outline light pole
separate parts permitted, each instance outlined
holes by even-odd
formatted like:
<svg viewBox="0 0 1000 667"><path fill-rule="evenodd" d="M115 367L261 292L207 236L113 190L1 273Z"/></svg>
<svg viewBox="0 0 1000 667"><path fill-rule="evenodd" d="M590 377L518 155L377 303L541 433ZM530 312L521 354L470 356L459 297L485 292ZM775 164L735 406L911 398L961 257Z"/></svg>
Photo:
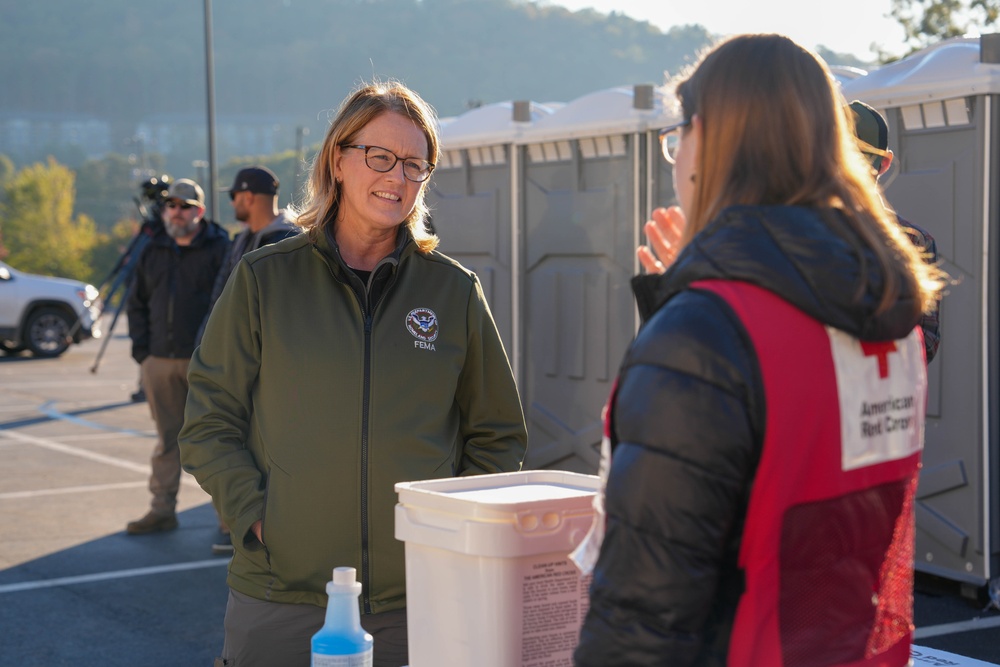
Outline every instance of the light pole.
<svg viewBox="0 0 1000 667"><path fill-rule="evenodd" d="M309 135L309 128L299 125L296 129L295 156L295 169L293 183L292 203L294 204L296 199L300 192L300 188L299 184L301 167L303 162L302 147L303 141L303 137Z"/></svg>
<svg viewBox="0 0 1000 667"><path fill-rule="evenodd" d="M208 148L209 185L207 192L209 199L209 208L210 220L218 221L218 211L216 179L216 168L215 109L214 64L212 34L212 9L211 0L204 0L206 84L207 88L207 126Z"/></svg>

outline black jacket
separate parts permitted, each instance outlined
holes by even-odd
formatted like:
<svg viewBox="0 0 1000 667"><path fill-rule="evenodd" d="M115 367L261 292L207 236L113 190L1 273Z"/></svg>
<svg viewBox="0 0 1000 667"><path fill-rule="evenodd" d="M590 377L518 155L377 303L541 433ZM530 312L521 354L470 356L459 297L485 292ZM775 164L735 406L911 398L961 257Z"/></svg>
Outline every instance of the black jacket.
<svg viewBox="0 0 1000 667"><path fill-rule="evenodd" d="M248 228L241 231L233 239L224 261L215 279L208 308L195 338L195 347L200 345L208 319L230 276L237 265L244 255L257 249L297 235L300 231L286 215L286 211L282 210L276 218L267 226L255 233Z"/></svg>
<svg viewBox="0 0 1000 667"><path fill-rule="evenodd" d="M907 234L911 241L924 255L925 261L935 265L940 261L937 253L936 242L929 232L897 215L897 220ZM920 324L924 337L926 359L929 364L936 355L940 344L939 302L931 312L926 313L922 316Z"/></svg>
<svg viewBox="0 0 1000 667"><path fill-rule="evenodd" d="M138 261L127 303L127 310L133 358L140 363L149 355L168 358L190 358L194 350L196 334L208 310L214 282L230 245L228 234L217 224L203 220L201 230L189 246L180 246L163 231L159 232L146 247Z"/></svg>
<svg viewBox="0 0 1000 667"><path fill-rule="evenodd" d="M794 207L735 207L725 210L688 245L665 275L634 278L633 285L645 323L623 361L611 414L613 463L606 492L607 532L593 578L590 607L574 657L576 665L668 665L672 667L725 665L730 633L743 582L737 561L749 496L762 444L767 413L759 366L745 329L731 308L716 295L688 287L701 278L746 281L768 289L816 319L864 340L890 340L906 336L920 321L910 293L883 314L874 314L882 278L873 257L836 211Z"/></svg>

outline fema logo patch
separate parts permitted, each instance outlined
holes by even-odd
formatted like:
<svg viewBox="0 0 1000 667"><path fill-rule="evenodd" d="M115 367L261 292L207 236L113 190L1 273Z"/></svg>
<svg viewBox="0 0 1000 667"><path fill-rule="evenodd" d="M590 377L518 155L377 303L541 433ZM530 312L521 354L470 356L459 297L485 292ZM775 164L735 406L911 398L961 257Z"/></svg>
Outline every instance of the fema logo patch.
<svg viewBox="0 0 1000 667"><path fill-rule="evenodd" d="M416 308L408 313L405 320L405 324L408 331L417 339L414 347L426 347L438 337L439 327L436 314L431 310L427 308ZM420 345L421 342L426 345Z"/></svg>

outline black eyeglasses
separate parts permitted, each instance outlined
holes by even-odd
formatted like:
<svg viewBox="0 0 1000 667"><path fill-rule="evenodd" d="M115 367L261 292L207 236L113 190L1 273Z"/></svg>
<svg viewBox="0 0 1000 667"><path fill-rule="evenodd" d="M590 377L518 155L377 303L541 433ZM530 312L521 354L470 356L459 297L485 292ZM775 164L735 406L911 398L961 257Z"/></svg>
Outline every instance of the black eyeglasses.
<svg viewBox="0 0 1000 667"><path fill-rule="evenodd" d="M391 171L400 160L403 164L403 175L412 182L424 182L429 178L435 167L433 163L413 157L399 157L387 149L381 147L368 145L342 145L342 148L351 148L365 151L365 161L367 166L374 171L382 173Z"/></svg>
<svg viewBox="0 0 1000 667"><path fill-rule="evenodd" d="M172 201L166 204L166 207L169 209L179 208L183 210L188 210L195 207L195 205L186 202L182 202L184 203Z"/></svg>
<svg viewBox="0 0 1000 667"><path fill-rule="evenodd" d="M658 136L663 156L668 163L674 164L681 137L681 130L691 124L691 120L687 120L665 127L659 131Z"/></svg>

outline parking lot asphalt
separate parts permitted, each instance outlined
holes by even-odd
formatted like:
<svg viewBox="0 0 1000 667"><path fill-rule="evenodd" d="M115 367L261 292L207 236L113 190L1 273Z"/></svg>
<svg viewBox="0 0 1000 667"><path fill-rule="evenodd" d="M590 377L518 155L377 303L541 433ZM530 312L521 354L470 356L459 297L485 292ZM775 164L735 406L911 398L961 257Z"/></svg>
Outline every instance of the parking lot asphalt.
<svg viewBox="0 0 1000 667"><path fill-rule="evenodd" d="M59 359L33 359L28 353L0 358L0 664L4 667L152 665L170 666L211 665L222 646L228 557L212 556L210 548L218 526L207 494L185 473L179 497L179 529L163 534L129 536L123 531L127 522L142 516L149 508L149 461L156 439L147 403L133 403L129 396L137 389L138 367L129 355L129 342L120 321L96 370L92 372L103 342L95 339L73 347Z"/></svg>
<svg viewBox="0 0 1000 667"><path fill-rule="evenodd" d="M103 341L92 340L73 347L59 359L34 359L28 354L0 358L0 667L118 666L175 667L210 665L222 647L228 558L211 555L210 546L216 533L216 518L208 498L191 477L185 474L179 498L179 528L173 532L142 536L126 536L124 524L145 514L149 503L147 480L155 435L147 404L129 400L137 384L138 366L129 358L129 342L120 321L93 373ZM956 665L952 655L1000 665L1000 611L960 596L954 582L922 578L915 599L916 633L914 665Z"/></svg>

